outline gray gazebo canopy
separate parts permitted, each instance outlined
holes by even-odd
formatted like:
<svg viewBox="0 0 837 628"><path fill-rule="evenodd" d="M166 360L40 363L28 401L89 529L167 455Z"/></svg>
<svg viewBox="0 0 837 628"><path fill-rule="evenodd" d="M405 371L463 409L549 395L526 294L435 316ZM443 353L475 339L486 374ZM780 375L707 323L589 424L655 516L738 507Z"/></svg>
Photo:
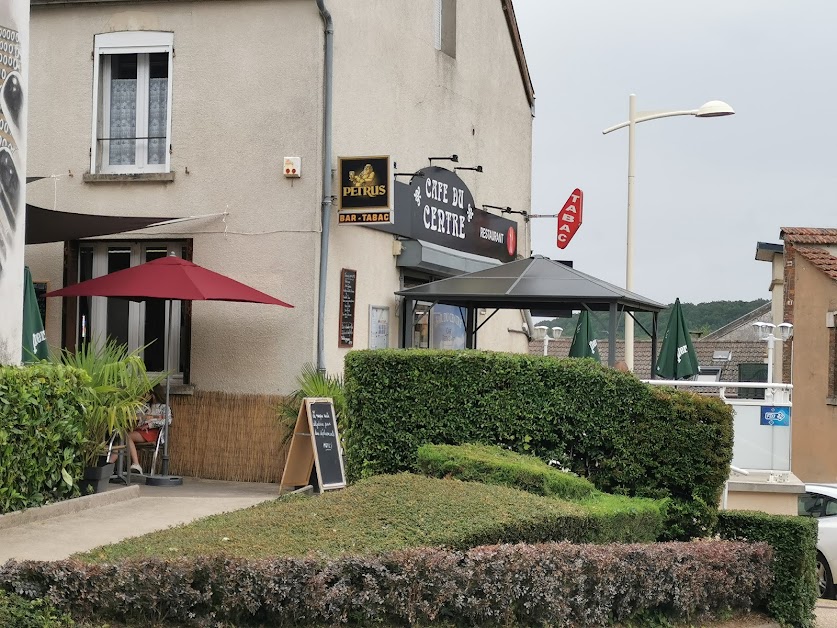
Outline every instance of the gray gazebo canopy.
<svg viewBox="0 0 837 628"><path fill-rule="evenodd" d="M529 309L537 316L548 316L569 310L609 311L609 339L615 339L618 313L650 312L653 316L651 334L652 340L652 356L656 356L657 315L666 306L542 256L536 255L530 258L511 262L488 269L440 280L397 292L404 300L405 315L401 318L406 347L408 316L417 301L457 306L466 310L466 347L475 348L478 329L489 319L477 326L475 309L492 308L496 310L503 309ZM616 342L610 341L609 346L608 365L614 366Z"/></svg>

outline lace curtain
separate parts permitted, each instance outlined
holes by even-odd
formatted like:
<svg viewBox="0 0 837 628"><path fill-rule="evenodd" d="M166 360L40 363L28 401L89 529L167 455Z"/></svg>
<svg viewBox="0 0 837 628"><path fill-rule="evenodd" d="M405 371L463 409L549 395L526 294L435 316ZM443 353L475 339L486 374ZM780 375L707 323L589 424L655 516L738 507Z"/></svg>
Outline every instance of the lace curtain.
<svg viewBox="0 0 837 628"><path fill-rule="evenodd" d="M159 137L163 139L148 139L148 164L165 164L167 107L167 96L168 78L151 78L149 88L148 133L149 138Z"/></svg>
<svg viewBox="0 0 837 628"><path fill-rule="evenodd" d="M110 106L110 121L109 138L136 138L137 79L111 79ZM132 139L120 140L111 139L109 143L109 164L114 165L134 165L136 156L136 140Z"/></svg>
<svg viewBox="0 0 837 628"><path fill-rule="evenodd" d="M166 159L166 134L168 78L151 78L149 82L148 99L148 123L147 136L152 139L147 140L148 151L146 164L164 164ZM137 79L111 79L109 138L136 138L137 90ZM134 165L136 161L136 139L111 139L109 143L109 163L115 166Z"/></svg>

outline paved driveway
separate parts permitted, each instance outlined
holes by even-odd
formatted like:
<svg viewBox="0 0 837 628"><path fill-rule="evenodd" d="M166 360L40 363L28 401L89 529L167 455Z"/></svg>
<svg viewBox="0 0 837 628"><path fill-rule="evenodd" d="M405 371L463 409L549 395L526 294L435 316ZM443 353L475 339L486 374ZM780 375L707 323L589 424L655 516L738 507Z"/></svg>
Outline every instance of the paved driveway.
<svg viewBox="0 0 837 628"><path fill-rule="evenodd" d="M67 558L72 554L184 523L218 513L246 508L261 502L278 497L278 485L272 484L229 482L184 478L184 484L178 487L124 486L114 485L104 494L82 498L93 505L77 512L65 512L73 507L84 505L74 500L27 511L13 521L0 522L0 564L10 559L53 560ZM57 515L39 520L32 520L48 514Z"/></svg>

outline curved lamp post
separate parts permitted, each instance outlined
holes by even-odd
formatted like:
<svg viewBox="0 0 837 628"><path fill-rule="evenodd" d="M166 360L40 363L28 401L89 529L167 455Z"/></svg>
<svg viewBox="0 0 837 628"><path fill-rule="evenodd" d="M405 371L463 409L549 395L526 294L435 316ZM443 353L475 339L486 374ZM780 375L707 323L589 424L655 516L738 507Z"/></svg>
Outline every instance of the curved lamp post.
<svg viewBox="0 0 837 628"><path fill-rule="evenodd" d="M627 291L633 291L633 219L635 164L635 124L643 122L667 117L682 116L692 116L702 118L707 118L731 115L735 113L730 105L722 101L713 100L706 103L697 109L689 110L659 111L643 111L637 112L635 105L636 96L632 93L629 97L629 120L603 130L603 135L625 127L629 128L629 136L627 222L626 286ZM628 313L625 318L625 361L630 369L633 370L634 321Z"/></svg>

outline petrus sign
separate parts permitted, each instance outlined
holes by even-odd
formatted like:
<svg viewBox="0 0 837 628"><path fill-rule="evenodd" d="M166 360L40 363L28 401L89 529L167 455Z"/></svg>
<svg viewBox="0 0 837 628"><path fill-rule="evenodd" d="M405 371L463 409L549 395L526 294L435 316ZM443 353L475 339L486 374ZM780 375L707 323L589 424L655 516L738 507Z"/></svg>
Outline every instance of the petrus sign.
<svg viewBox="0 0 837 628"><path fill-rule="evenodd" d="M760 411L760 425L765 426L777 426L790 427L790 422L791 409L790 406L761 406Z"/></svg>
<svg viewBox="0 0 837 628"><path fill-rule="evenodd" d="M339 206L339 224L391 223L393 219L392 210L392 172L390 156L373 156L369 157L339 157L340 192L338 196Z"/></svg>

